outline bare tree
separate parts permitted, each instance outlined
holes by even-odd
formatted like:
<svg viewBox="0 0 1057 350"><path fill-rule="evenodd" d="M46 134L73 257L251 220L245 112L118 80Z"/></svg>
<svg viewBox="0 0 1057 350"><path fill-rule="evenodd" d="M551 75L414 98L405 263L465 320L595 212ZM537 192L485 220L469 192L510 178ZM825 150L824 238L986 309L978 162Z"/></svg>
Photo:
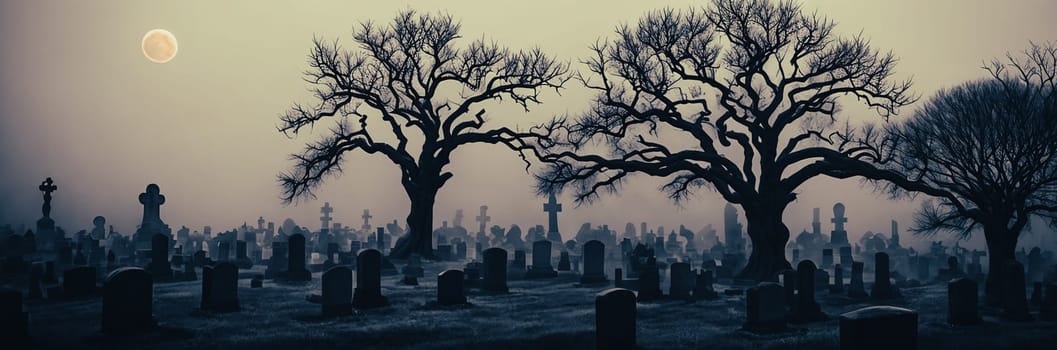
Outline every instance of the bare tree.
<svg viewBox="0 0 1057 350"><path fill-rule="evenodd" d="M987 303L998 306L1002 299L1002 266L1008 259L1014 259L1018 237L1034 215L1050 216L1057 211L1057 92L1057 47L1050 45L1034 45L1019 55L1008 54L1004 60L994 60L985 67L992 77L985 80L969 82L938 93L905 122L890 127L888 163L883 167L904 175L906 180L921 183L939 193L938 200L927 202L916 217L914 231L926 234L948 231L967 237L981 229L986 240L989 256L989 272L985 290ZM898 181L888 183L895 193L909 194Z"/></svg>
<svg viewBox="0 0 1057 350"><path fill-rule="evenodd" d="M668 179L663 188L676 201L685 200L696 188L709 187L743 209L753 250L740 276L762 280L790 267L783 250L790 234L781 217L803 182L820 175L846 176L843 163L868 164L863 158L875 153L864 147L853 147L855 137L837 118L839 98L849 95L885 119L915 98L908 93L911 81L893 81L894 55L876 51L860 36L845 37L834 34L835 23L818 14L805 12L794 2L714 0L707 9L682 11L667 9L649 13L634 25L619 26L615 39L598 42L593 48L593 57L585 62L591 73L576 78L598 93L589 111L575 118L562 118L536 129L538 156L548 167L538 175L538 189L542 194L572 185L579 203L591 202L602 191L616 191L629 174L640 173Z"/></svg>
<svg viewBox="0 0 1057 350"><path fill-rule="evenodd" d="M307 145L303 152L292 155L293 170L279 175L284 190L282 198L288 203L302 196L310 196L329 174L341 173L343 158L348 151L383 155L401 169L401 182L411 203L407 220L409 235L398 242L391 255L404 258L412 253L432 257L432 223L435 198L439 190L454 174L445 170L454 150L461 146L475 143L515 145L514 129L486 126L485 106L496 101L512 102L527 109L530 104L538 104L541 91L548 88L559 89L567 80L568 65L557 61L539 50L511 51L492 42L476 40L463 47L456 45L460 38L460 24L445 14L420 14L410 10L399 13L388 26L367 22L354 29L355 50L343 49L337 42L329 43L316 39L309 55L306 81L314 87L315 101L309 105L296 104L282 116L279 131L291 137L325 119L333 119L334 125L323 138Z"/></svg>

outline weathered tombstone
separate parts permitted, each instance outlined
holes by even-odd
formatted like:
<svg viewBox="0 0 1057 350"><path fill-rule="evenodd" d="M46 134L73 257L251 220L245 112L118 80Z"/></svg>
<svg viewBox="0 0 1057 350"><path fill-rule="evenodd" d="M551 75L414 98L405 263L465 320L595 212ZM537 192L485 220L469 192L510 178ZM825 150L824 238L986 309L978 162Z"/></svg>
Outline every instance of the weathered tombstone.
<svg viewBox="0 0 1057 350"><path fill-rule="evenodd" d="M836 264L834 267L834 278L833 283L830 289L831 293L844 293L843 270L842 264Z"/></svg>
<svg viewBox="0 0 1057 350"><path fill-rule="evenodd" d="M203 267L202 300L200 305L201 309L216 312L234 312L240 310L238 295L238 267L234 264L230 262L222 262L212 266Z"/></svg>
<svg viewBox="0 0 1057 350"><path fill-rule="evenodd" d="M566 251L561 251L560 254L559 260L557 268L558 271L571 271L571 265L569 253Z"/></svg>
<svg viewBox="0 0 1057 350"><path fill-rule="evenodd" d="M236 258L235 263L239 269L251 269L253 265L253 261L248 257L247 252L247 242L240 240L236 242Z"/></svg>
<svg viewBox="0 0 1057 350"><path fill-rule="evenodd" d="M483 252L484 258L484 264L483 277L481 289L488 292L499 293L504 293L508 292L506 273L507 273L507 252L501 248L488 248Z"/></svg>
<svg viewBox="0 0 1057 350"><path fill-rule="evenodd" d="M782 286L771 282L764 282L748 289L746 293L746 309L747 321L742 328L753 333L766 333L779 331L786 328L785 313L786 308L784 300L785 298Z"/></svg>
<svg viewBox="0 0 1057 350"><path fill-rule="evenodd" d="M660 286L660 277L658 268L655 257L649 257L643 266L638 281L638 301L645 301L658 299L663 295Z"/></svg>
<svg viewBox="0 0 1057 350"><path fill-rule="evenodd" d="M205 251L199 250L194 253L193 258L194 265L198 267L204 266L207 264L206 253Z"/></svg>
<svg viewBox="0 0 1057 350"><path fill-rule="evenodd" d="M863 277L864 262L852 262L851 278L847 294L849 297L858 299L868 297L866 292Z"/></svg>
<svg viewBox="0 0 1057 350"><path fill-rule="evenodd" d="M353 281L352 270L346 266L336 266L329 269L323 273L321 278L322 290L322 316L327 317L350 315L352 313L353 285Z"/></svg>
<svg viewBox="0 0 1057 350"><path fill-rule="evenodd" d="M636 297L633 291L619 288L614 288L603 291L596 296L596 349L636 349Z"/></svg>
<svg viewBox="0 0 1057 350"><path fill-rule="evenodd" d="M508 265L507 276L512 279L517 279L524 278L527 271L526 252L520 249L518 250L514 250L514 254L513 258Z"/></svg>
<svg viewBox="0 0 1057 350"><path fill-rule="evenodd" d="M169 236L164 234L154 234L151 239L151 261L149 265L149 271L152 275L154 281L167 281L173 279L173 271L168 260L169 250Z"/></svg>
<svg viewBox="0 0 1057 350"><path fill-rule="evenodd" d="M450 269L444 271L438 275L437 294L437 303L441 305L449 305L466 304L467 300L464 291L464 273L460 270Z"/></svg>
<svg viewBox="0 0 1057 350"><path fill-rule="evenodd" d="M541 240L533 243L533 249L532 254L533 262L532 266L526 274L526 278L547 278L556 277L557 273L551 264L552 242L545 240Z"/></svg>
<svg viewBox="0 0 1057 350"><path fill-rule="evenodd" d="M981 319L978 310L978 285L974 280L967 278L958 278L948 282L948 323L955 325L969 325L979 323Z"/></svg>
<svg viewBox="0 0 1057 350"><path fill-rule="evenodd" d="M849 246L841 246L839 249L840 264L844 266L849 266L853 263L852 248Z"/></svg>
<svg viewBox="0 0 1057 350"><path fill-rule="evenodd" d="M311 272L306 268L305 251L305 237L301 234L294 234L288 238L288 253L287 270L285 274L287 280L296 281L310 281L312 278Z"/></svg>
<svg viewBox="0 0 1057 350"><path fill-rule="evenodd" d="M381 294L382 255L377 249L368 249L360 252L357 257L356 289L353 298L353 307L360 309L366 309L380 307L388 306L388 299Z"/></svg>
<svg viewBox="0 0 1057 350"><path fill-rule="evenodd" d="M825 320L829 318L821 311L820 305L815 301L815 287L814 289L816 267L812 261L808 260L804 260L799 263L797 267L797 299L793 305L792 322L799 323L805 323Z"/></svg>
<svg viewBox="0 0 1057 350"><path fill-rule="evenodd" d="M605 283L607 280L605 273L604 260L605 259L604 252L605 247L603 243L597 240L591 240L583 245L584 267L584 271L581 277L581 284Z"/></svg>
<svg viewBox="0 0 1057 350"><path fill-rule="evenodd" d="M271 254L265 273L265 278L279 278L283 276L288 265L287 252L287 245L282 242L272 242L271 248Z"/></svg>
<svg viewBox="0 0 1057 350"><path fill-rule="evenodd" d="M136 333L154 328L156 324L152 313L153 293L153 275L145 270L133 267L127 267L114 270L107 277L103 286L102 313L102 333L114 335Z"/></svg>
<svg viewBox="0 0 1057 350"><path fill-rule="evenodd" d="M822 250L822 267L825 268L829 268L834 265L833 253L833 249L829 248L826 248Z"/></svg>
<svg viewBox="0 0 1057 350"><path fill-rule="evenodd" d="M222 262L231 261L230 257L231 247L230 241L224 240L218 243L218 247L217 260Z"/></svg>
<svg viewBox="0 0 1057 350"><path fill-rule="evenodd" d="M80 297L93 295L96 290L96 270L94 267L80 266L65 271L63 275L63 291L66 297Z"/></svg>
<svg viewBox="0 0 1057 350"><path fill-rule="evenodd" d="M693 292L693 297L698 300L707 299L715 299L719 297L718 293L713 289L713 271L709 270L700 270L695 274L691 276L695 278L695 284Z"/></svg>
<svg viewBox="0 0 1057 350"><path fill-rule="evenodd" d="M883 350L900 349L913 350L917 349L917 332L918 315L916 311L890 306L872 306L841 314L839 322L839 341L841 350Z"/></svg>
<svg viewBox="0 0 1057 350"><path fill-rule="evenodd" d="M19 290L6 289L0 289L0 326L0 338L5 342L5 346L16 345L12 348L19 348L18 344L24 344L28 342L29 334L28 326L29 318L28 312L23 309L23 295Z"/></svg>
<svg viewBox="0 0 1057 350"><path fill-rule="evenodd" d="M691 289L691 279L690 264L682 262L678 262L670 265L669 269L670 277L669 296L673 298L689 298Z"/></svg>
<svg viewBox="0 0 1057 350"><path fill-rule="evenodd" d="M1003 317L1016 321L1026 321L1031 319L1027 302L1025 290L1025 274L1023 265L1014 259L1010 259L1004 264L1003 269L1004 276L1003 283Z"/></svg>
<svg viewBox="0 0 1057 350"><path fill-rule="evenodd" d="M897 291L893 287L890 280L889 257L887 253L883 252L879 252L875 254L875 281L871 293L871 297L874 299L885 299L896 298L899 296Z"/></svg>

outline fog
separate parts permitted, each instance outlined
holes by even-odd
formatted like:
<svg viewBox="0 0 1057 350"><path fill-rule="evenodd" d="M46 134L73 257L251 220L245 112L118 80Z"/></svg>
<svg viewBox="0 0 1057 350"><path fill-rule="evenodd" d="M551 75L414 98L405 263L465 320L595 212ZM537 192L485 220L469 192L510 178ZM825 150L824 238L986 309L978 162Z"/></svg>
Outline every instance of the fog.
<svg viewBox="0 0 1057 350"><path fill-rule="evenodd" d="M160 215L172 228L212 226L215 231L255 222L259 216L277 223L288 217L316 230L323 201L332 203L335 221L358 228L363 209L371 209L375 224L405 218L409 205L400 185L398 169L387 160L362 154L346 156L345 173L326 182L317 192L318 197L283 206L275 176L293 164L286 158L320 133L289 139L277 132L278 115L295 102L311 102L302 74L313 36L351 42L351 29L366 19L386 23L401 9L444 10L462 22L463 43L483 36L515 49L537 47L582 69L577 60L587 57L589 45L651 9L705 5L705 1L547 1L525 2L485 1L331 1L262 3L247 1L4 1L0 7L0 200L0 223L31 225L40 215L41 194L36 187L48 175L56 181L52 216L68 233L91 227L91 218L102 214L119 233L132 234L143 212L137 197L149 183L156 183L167 198ZM914 91L925 99L938 89L983 76L982 62L1037 41L1057 41L1057 29L1052 21L1057 5L1053 0L1012 1L823 1L802 2L837 21L840 35L864 34L876 48L893 51L900 59L896 78L914 78ZM476 232L477 207L488 204L493 224L544 225L543 198L535 198L531 178L517 154L497 146L472 145L453 154L453 178L440 193L435 210L436 226L463 208L467 227ZM592 206L576 207L566 193L560 224L568 239L584 221L621 230L627 221L671 228L684 224L696 231L708 223L721 227L723 199L705 190L679 207L658 190L659 180L636 175L625 185L620 196L604 196ZM887 232L891 218L907 228L920 200L891 200L854 180L816 178L804 187L783 218L793 234L810 227L811 207L822 207L824 232L832 229L830 208L837 200L846 204L851 241L867 231ZM515 108L489 110L489 117L502 124L526 128L559 114L580 112L590 95L573 81L560 94L543 93L542 104L525 113ZM140 52L140 38L152 28L166 28L179 39L180 51L170 63L151 64ZM1021 241L1030 245L1055 241L1045 225L1037 225ZM928 239L903 236L904 244L921 245Z"/></svg>

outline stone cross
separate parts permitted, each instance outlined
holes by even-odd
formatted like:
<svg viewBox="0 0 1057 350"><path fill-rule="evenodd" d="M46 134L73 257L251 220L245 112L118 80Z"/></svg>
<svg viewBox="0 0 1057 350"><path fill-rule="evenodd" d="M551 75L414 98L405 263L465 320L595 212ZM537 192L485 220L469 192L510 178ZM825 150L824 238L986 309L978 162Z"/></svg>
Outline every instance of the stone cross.
<svg viewBox="0 0 1057 350"><path fill-rule="evenodd" d="M491 218L487 214L488 206L482 205L480 208L480 215L475 218L480 223L479 230L478 234L484 235L487 224Z"/></svg>
<svg viewBox="0 0 1057 350"><path fill-rule="evenodd" d="M371 225L369 224L369 220L374 217L370 214L370 209L364 209L363 213L361 217L363 219L363 223L362 227L364 231L366 231L370 230Z"/></svg>
<svg viewBox="0 0 1057 350"><path fill-rule="evenodd" d="M326 230L330 227L330 223L332 219L330 215L333 211L333 209L330 205L329 202L325 202L324 206L320 209L323 216L320 217L322 230Z"/></svg>
<svg viewBox="0 0 1057 350"><path fill-rule="evenodd" d="M559 232L558 225L557 214L562 211L562 205L557 202L555 194L552 191L549 195L549 201L543 205L543 211L548 212L548 220L549 224L548 233Z"/></svg>
<svg viewBox="0 0 1057 350"><path fill-rule="evenodd" d="M139 202L144 205L144 210L142 222L145 224L148 223L161 223L160 214L160 205L165 204L165 196L160 194L160 190L157 184L149 184L146 188L145 192L139 195Z"/></svg>
<svg viewBox="0 0 1057 350"><path fill-rule="evenodd" d="M845 231L844 225L848 220L845 216L845 206L841 203L837 202L833 208L833 212L834 218L830 221L835 224L834 231Z"/></svg>
<svg viewBox="0 0 1057 350"><path fill-rule="evenodd" d="M51 193L57 190L57 186L54 185L53 179L49 177L37 188L43 192L43 201L42 211L43 217L50 217L51 205L51 200L52 198Z"/></svg>

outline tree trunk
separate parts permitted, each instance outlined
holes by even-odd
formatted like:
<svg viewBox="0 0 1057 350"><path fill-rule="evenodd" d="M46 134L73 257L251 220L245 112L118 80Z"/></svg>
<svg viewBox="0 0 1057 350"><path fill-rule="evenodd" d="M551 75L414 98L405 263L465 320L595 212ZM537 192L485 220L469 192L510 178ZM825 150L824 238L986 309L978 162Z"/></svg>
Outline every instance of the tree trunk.
<svg viewBox="0 0 1057 350"><path fill-rule="evenodd" d="M780 271L791 269L790 263L785 258L785 247L790 236L788 228L782 221L783 207L774 207L759 209L750 209L744 206L747 224L746 231L750 238L753 246L746 267L739 273L738 277L764 281L774 279Z"/></svg>
<svg viewBox="0 0 1057 350"><path fill-rule="evenodd" d="M1008 230L998 225L984 225L984 234L988 249L989 263L989 269L985 285L985 301L988 306L993 306L997 307L1002 306L1003 296L1003 267L1006 261L1011 259L1015 259L1016 238L1008 232Z"/></svg>
<svg viewBox="0 0 1057 350"><path fill-rule="evenodd" d="M405 189L411 202L410 211L407 217L408 230L407 235L399 240L390 254L391 258L406 259L412 254L417 254L425 258L433 258L432 237L433 212L436 196L439 190L439 186L425 185Z"/></svg>

